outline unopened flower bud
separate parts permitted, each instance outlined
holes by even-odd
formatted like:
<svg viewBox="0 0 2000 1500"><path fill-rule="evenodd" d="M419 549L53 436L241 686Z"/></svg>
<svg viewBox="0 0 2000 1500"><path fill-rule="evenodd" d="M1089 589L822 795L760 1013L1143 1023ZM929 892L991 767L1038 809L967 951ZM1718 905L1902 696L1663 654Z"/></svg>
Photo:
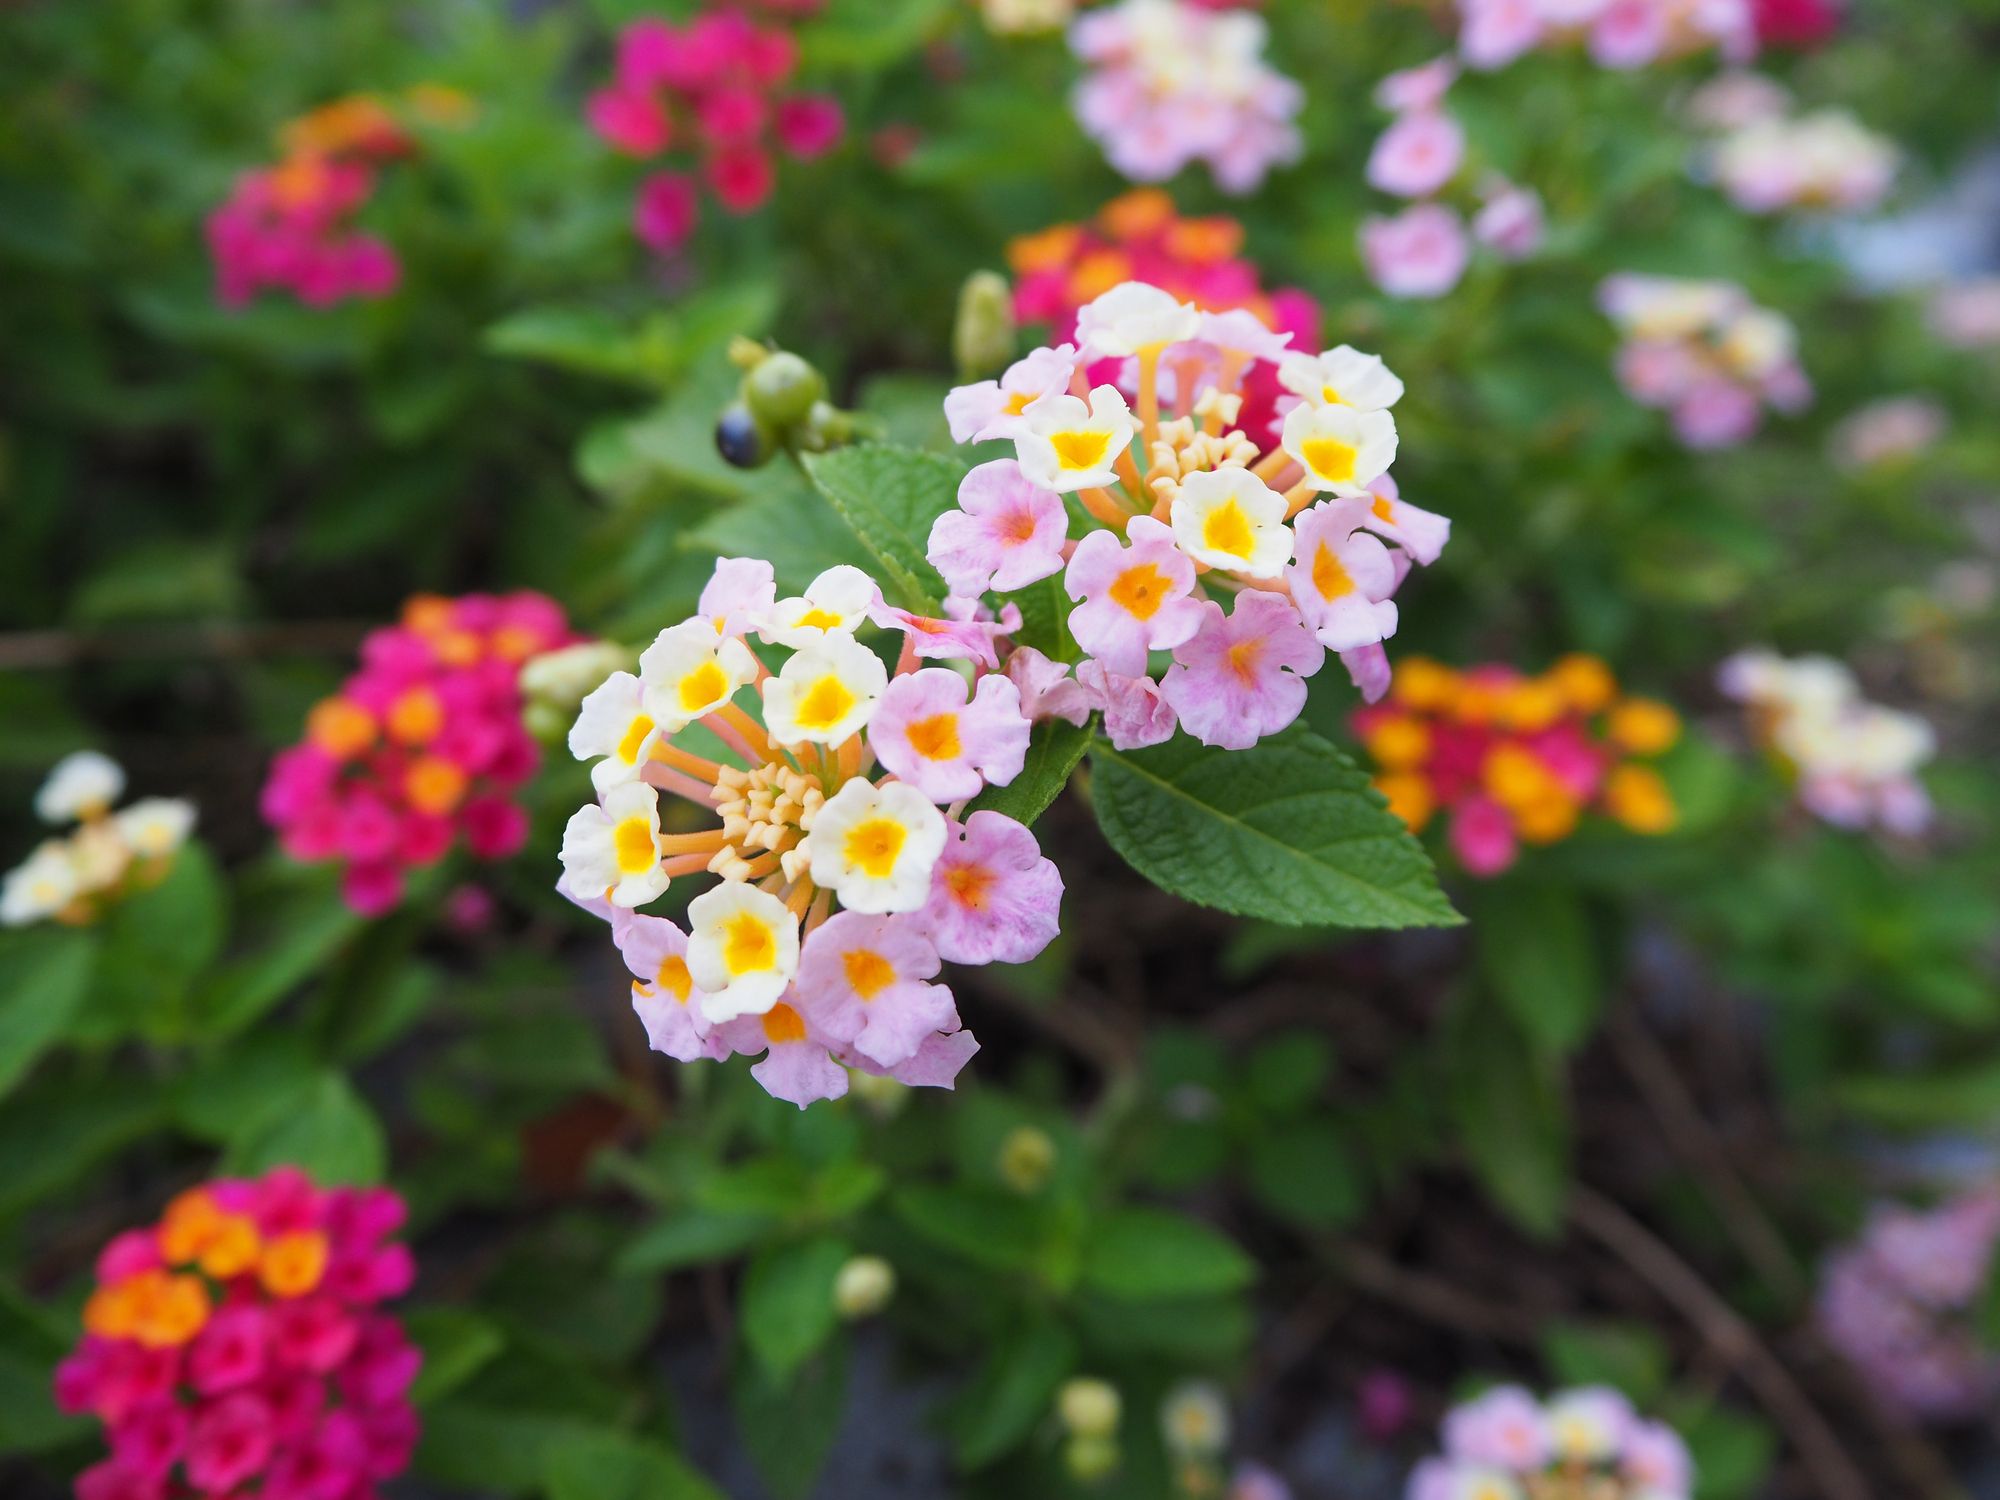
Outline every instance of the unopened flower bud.
<svg viewBox="0 0 2000 1500"><path fill-rule="evenodd" d="M1099 1377L1079 1376L1067 1380L1057 1393L1057 1413L1064 1427L1074 1438L1110 1440L1115 1437L1121 1416L1122 1401L1117 1388Z"/></svg>
<svg viewBox="0 0 2000 1500"><path fill-rule="evenodd" d="M837 1276L834 1291L835 1307L843 1319L854 1321L874 1315L887 1306L896 1289L896 1274L889 1262L879 1256L863 1255L851 1258L841 1268Z"/></svg>
<svg viewBox="0 0 2000 1500"><path fill-rule="evenodd" d="M999 374L1014 358L1017 340L1011 290L1005 278L993 271L977 271L966 279L959 294L953 332L953 351L962 379L968 382Z"/></svg>
<svg viewBox="0 0 2000 1500"><path fill-rule="evenodd" d="M1001 1144L998 1160L998 1172L1009 1187L1024 1195L1037 1193L1047 1182L1056 1162L1057 1150L1055 1143L1047 1133L1032 1125L1022 1125L1009 1132Z"/></svg>
<svg viewBox="0 0 2000 1500"><path fill-rule="evenodd" d="M727 347L727 357L732 365L746 372L752 370L773 352L768 345L744 335L739 334L732 337Z"/></svg>
<svg viewBox="0 0 2000 1500"><path fill-rule="evenodd" d="M521 668L518 682L530 710L543 706L562 716L561 731L565 732L584 698L614 672L631 669L634 655L618 643L594 639L531 657Z"/></svg>
<svg viewBox="0 0 2000 1500"><path fill-rule="evenodd" d="M855 1100L878 1119L888 1119L900 1114L909 1102L910 1087L887 1075L875 1075L857 1069L850 1073L849 1097Z"/></svg>
<svg viewBox="0 0 2000 1500"><path fill-rule="evenodd" d="M797 354L774 350L745 375L742 385L743 400L755 418L767 428L784 432L807 418L826 395L826 382L818 370Z"/></svg>
<svg viewBox="0 0 2000 1500"><path fill-rule="evenodd" d="M1071 1477L1080 1484L1094 1484L1105 1479L1117 1469L1120 1459L1119 1447L1113 1439L1076 1437L1064 1445L1064 1463Z"/></svg>
<svg viewBox="0 0 2000 1500"><path fill-rule="evenodd" d="M771 459L777 446L774 436L758 422L748 406L739 402L725 409L717 423L715 437L717 450L726 462L735 467L748 469L761 467Z"/></svg>

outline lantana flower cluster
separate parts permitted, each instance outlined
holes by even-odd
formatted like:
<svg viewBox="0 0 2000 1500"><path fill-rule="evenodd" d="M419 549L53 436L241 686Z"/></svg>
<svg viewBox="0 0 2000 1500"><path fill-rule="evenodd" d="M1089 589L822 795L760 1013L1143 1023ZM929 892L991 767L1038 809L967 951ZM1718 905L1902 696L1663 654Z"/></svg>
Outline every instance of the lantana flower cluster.
<svg viewBox="0 0 2000 1500"><path fill-rule="evenodd" d="M1859 1240L1829 1258L1818 1291L1817 1320L1829 1341L1854 1365L1880 1399L1914 1419L1949 1422L1985 1414L2000 1395L2000 1351L1982 1342L1975 1317L2000 1239L2000 1188L1988 1187L1960 1195L1928 1211L1885 1205L1873 1212Z"/></svg>
<svg viewBox="0 0 2000 1500"><path fill-rule="evenodd" d="M1423 657L1402 663L1389 703L1356 712L1353 727L1379 769L1375 784L1412 832L1421 832L1440 811L1450 815L1448 842L1465 871L1480 878L1499 874L1515 862L1521 845L1548 845L1570 837L1586 812L1600 812L1635 833L1661 834L1674 827L1678 810L1658 770L1643 762L1668 750L1682 733L1678 714L1657 700L1622 695L1608 666L1596 657L1577 653L1532 677L1500 663L1457 671Z"/></svg>
<svg viewBox="0 0 2000 1500"><path fill-rule="evenodd" d="M1395 119L1373 146L1366 167L1367 182L1377 190L1418 202L1393 217L1371 216L1362 225L1359 242L1370 277L1390 296L1417 298L1439 297L1455 287L1466 270L1474 241L1506 260L1521 260L1536 253L1544 234L1544 213L1539 194L1496 173L1486 173L1462 195L1476 200L1469 234L1460 209L1442 198L1460 177L1466 154L1466 133L1444 103L1459 70L1455 59L1447 56L1386 77L1376 90L1375 102Z"/></svg>
<svg viewBox="0 0 2000 1500"><path fill-rule="evenodd" d="M1742 62L1755 55L1758 40L1755 4L1750 0L1460 0L1459 51L1469 66L1483 70L1503 67L1530 51L1583 47L1601 67L1634 69L1714 49L1729 61Z"/></svg>
<svg viewBox="0 0 2000 1500"><path fill-rule="evenodd" d="M933 619L887 605L869 576L846 565L820 574L801 596L777 599L771 565L755 558L721 559L693 617L663 631L640 657L638 673L616 672L585 699L569 740L573 754L590 761L598 799L570 818L561 849L564 894L605 918L634 978L633 1001L653 1048L679 1060L763 1054L750 1073L772 1095L801 1106L847 1093L849 1067L909 1084L948 1087L979 1046L938 976L944 963L1025 962L1056 936L1062 881L1024 824L992 810L965 811L969 799L1022 773L1031 728L1014 682L998 671L997 638L1020 622L963 611ZM686 906L686 926L640 911L682 879L720 877ZM905 635L893 672L857 635L873 624ZM666 795L720 821L720 827L675 832ZM751 643L785 655L774 672ZM762 711L754 717L736 699L753 691Z"/></svg>
<svg viewBox="0 0 2000 1500"><path fill-rule="evenodd" d="M629 24L619 36L612 82L588 98L586 116L597 134L618 151L643 161L673 153L698 165L699 173L679 168L652 173L640 184L634 210L634 229L642 241L661 255L677 251L697 226L703 184L727 213L744 216L764 204L776 186L776 154L809 161L836 147L844 131L844 112L832 96L789 89L799 63L798 44L784 20L816 11L819 0L783 4L763 0L764 19L732 6L712 8L679 26L659 17L644 17Z"/></svg>
<svg viewBox="0 0 2000 1500"><path fill-rule="evenodd" d="M1264 289L1258 267L1241 253L1245 234L1239 221L1225 216L1184 217L1164 190L1139 187L1109 202L1087 223L1057 225L1010 241L1006 259L1015 276L1013 311L1018 322L1047 325L1052 341L1076 343L1076 317L1084 306L1123 282L1136 281L1156 286L1208 313L1246 310L1276 333L1289 335L1297 348L1319 347L1321 316L1317 300L1299 288ZM1251 431L1264 431L1285 393L1273 364L1261 361L1245 374L1240 425ZM1116 379L1124 360L1106 356L1085 371L1092 385Z"/></svg>
<svg viewBox="0 0 2000 1500"><path fill-rule="evenodd" d="M1933 811L1930 797L1915 773L1935 755L1936 737L1929 723L1918 716L1866 700L1852 671L1834 658L1815 655L1787 658L1766 650L1752 648L1727 659L1717 673L1720 691L1745 706L1751 733L1795 777L1799 802L1823 821L1844 829L1874 828L1912 837L1929 827Z"/></svg>
<svg viewBox="0 0 2000 1500"><path fill-rule="evenodd" d="M164 880L197 817L193 804L181 799L143 798L113 812L127 781L122 767L98 751L80 751L66 757L55 766L36 795L35 812L44 823L68 831L44 841L0 882L0 925L21 926L52 919L71 924L91 923L122 898Z"/></svg>
<svg viewBox="0 0 2000 1500"><path fill-rule="evenodd" d="M1695 121L1711 120L1720 130L1699 159L1702 168L1739 208L1761 215L1800 209L1831 213L1860 214L1879 206L1894 183L1902 154L1892 140L1865 127L1849 109L1825 108L1793 114L1789 93L1776 81L1753 74L1732 74L1704 86L1689 103Z"/></svg>
<svg viewBox="0 0 2000 1500"><path fill-rule="evenodd" d="M1449 521L1402 499L1388 471L1398 448L1392 408L1404 386L1378 357L1343 346L1321 353L1296 352L1249 311L1205 312L1156 287L1129 282L1088 303L1077 316L1076 341L1035 350L995 380L953 390L945 409L957 441L1011 441L1016 456L975 466L929 535L928 557L960 600L1017 590L1058 573L1073 602L1067 628L1084 656L1075 672L1024 647L1007 660L1031 716L1082 721L1098 709L1117 749L1161 743L1180 725L1208 745L1243 749L1293 723L1329 650L1371 701L1386 691L1392 673L1384 645L1399 624L1394 595L1413 565L1434 562L1448 539ZM1286 394L1275 436L1241 427L1244 386L1260 364L1272 367ZM1101 360L1119 361L1118 378L1092 385L1089 370ZM1154 677L1154 653L1171 653L1171 665Z"/></svg>
<svg viewBox="0 0 2000 1500"><path fill-rule="evenodd" d="M1294 121L1305 100L1299 83L1271 69L1264 56L1268 28L1262 16L1240 10L1222 10L1181 0L1123 0L1119 4L1079 16L1069 31L1070 47L1088 70L1074 92L1073 104L1082 129L1103 148L1113 168L1136 182L1163 182L1194 162L1205 162L1221 190L1234 194L1254 192L1272 167L1298 160L1304 140Z"/></svg>
<svg viewBox="0 0 2000 1500"><path fill-rule="evenodd" d="M356 94L337 100L288 123L281 133L282 157L276 164L240 174L228 199L209 215L205 232L215 267L219 299L229 306L243 305L265 289L285 289L308 307L326 307L350 298L375 299L392 294L401 278L399 261L388 242L355 226L357 217L373 194L379 169L416 151L416 140L404 122L405 115L436 123L456 123L471 113L472 105L461 93L437 84L410 89L398 105L377 94Z"/></svg>
<svg viewBox="0 0 2000 1500"><path fill-rule="evenodd" d="M83 1318L86 1336L55 1372L56 1403L66 1412L94 1414L106 1427L111 1454L77 1478L77 1500L219 1500L253 1494L272 1500L374 1500L380 1485L405 1469L418 1436L419 1421L408 1395L422 1356L382 1304L408 1291L415 1265L407 1248L389 1238L404 1221L402 1200L388 1188L319 1188L298 1168L280 1167L257 1179L221 1179L179 1194L156 1225L120 1234L102 1251Z"/></svg>
<svg viewBox="0 0 2000 1500"><path fill-rule="evenodd" d="M277 755L262 794L261 809L289 856L304 861L336 860L344 866L342 888L349 907L365 915L380 915L401 901L406 870L436 864L461 836L475 859L504 859L526 842L528 817L513 795L539 767L539 748L524 726L520 673L528 659L574 641L560 606L542 594L524 591L508 595L418 596L407 603L399 624L371 632L362 645L360 670L308 715L305 741Z"/></svg>
<svg viewBox="0 0 2000 1500"><path fill-rule="evenodd" d="M1695 1472L1687 1444L1669 1425L1641 1417L1624 1395L1605 1387L1580 1387L1558 1393L1544 1403L1523 1387L1503 1384L1453 1408L1443 1420L1443 1452L1418 1464L1406 1489L1407 1500L1532 1500L1571 1495L1597 1500L1690 1500Z"/></svg>
<svg viewBox="0 0 2000 1500"><path fill-rule="evenodd" d="M1765 406L1789 414L1810 405L1813 392L1796 356L1797 333L1783 315L1755 304L1741 288L1727 282L1621 273L1606 279L1599 287L1599 302L1622 336L1615 367L1621 386L1639 404L1669 412L1680 441L1692 449L1724 449L1748 441L1761 425Z"/></svg>

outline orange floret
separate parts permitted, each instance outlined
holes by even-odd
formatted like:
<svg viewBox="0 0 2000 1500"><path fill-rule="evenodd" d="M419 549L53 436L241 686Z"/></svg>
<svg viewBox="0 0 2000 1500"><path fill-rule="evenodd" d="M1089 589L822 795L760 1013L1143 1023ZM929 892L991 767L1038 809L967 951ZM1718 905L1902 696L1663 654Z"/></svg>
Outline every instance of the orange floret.
<svg viewBox="0 0 2000 1500"><path fill-rule="evenodd" d="M259 1279L266 1290L276 1298L294 1298L307 1295L318 1286L326 1268L328 1249L327 1237L316 1231L295 1231L276 1237L264 1247L258 1266Z"/></svg>
<svg viewBox="0 0 2000 1500"><path fill-rule="evenodd" d="M368 710L346 698L334 697L320 701L308 714L307 737L318 748L337 759L346 760L363 753L373 745L377 730L375 719Z"/></svg>
<svg viewBox="0 0 2000 1500"><path fill-rule="evenodd" d="M1680 737L1681 721L1674 709L1662 702L1641 698L1628 698L1612 710L1608 725L1608 732L1613 741L1634 754L1645 755L1659 754L1672 746Z"/></svg>
<svg viewBox="0 0 2000 1500"><path fill-rule="evenodd" d="M404 778L404 793L410 805L420 812L434 816L443 816L457 807L465 794L468 783L467 773L455 762L436 756L423 756L410 763Z"/></svg>
<svg viewBox="0 0 2000 1500"><path fill-rule="evenodd" d="M444 708L436 693L427 687L418 686L408 689L393 702L386 717L386 730L390 737L399 743L411 746L428 744L442 731L445 721Z"/></svg>
<svg viewBox="0 0 2000 1500"><path fill-rule="evenodd" d="M1648 766L1628 765L1615 769L1607 780L1604 792L1605 809L1614 819L1632 831L1647 834L1659 834L1671 831L1678 819L1678 813L1670 791L1656 770Z"/></svg>
<svg viewBox="0 0 2000 1500"><path fill-rule="evenodd" d="M1561 658L1546 675L1565 696L1576 711L1585 714L1596 714L1608 707L1617 693L1617 684L1608 666L1598 657L1585 653L1574 653Z"/></svg>
<svg viewBox="0 0 2000 1500"><path fill-rule="evenodd" d="M1414 833L1420 832L1430 819L1435 809L1435 798L1428 780L1421 775L1407 772L1395 772L1376 777L1374 784L1387 800L1391 811Z"/></svg>

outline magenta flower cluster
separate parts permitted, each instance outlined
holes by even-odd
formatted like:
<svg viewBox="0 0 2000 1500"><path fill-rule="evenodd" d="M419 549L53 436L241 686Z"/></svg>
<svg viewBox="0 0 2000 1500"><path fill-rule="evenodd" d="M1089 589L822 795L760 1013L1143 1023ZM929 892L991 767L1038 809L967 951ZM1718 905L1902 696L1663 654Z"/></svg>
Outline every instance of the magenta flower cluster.
<svg viewBox="0 0 2000 1500"><path fill-rule="evenodd" d="M1989 1412L2000 1391L2000 1351L1983 1342L1974 1324L1974 1310L1988 1284L2000 1231L2000 1189L1990 1187L1960 1195L1927 1212L1887 1205L1874 1211L1858 1241L1831 1257L1824 1268L1818 1299L1818 1321L1829 1341L1854 1365L1881 1400L1919 1420L1954 1421Z"/></svg>
<svg viewBox="0 0 2000 1500"><path fill-rule="evenodd" d="M288 855L303 861L336 860L343 866L343 893L351 909L378 916L402 900L405 871L441 861L461 835L476 859L502 859L526 840L528 816L513 796L539 766L539 750L524 726L519 672L526 659L574 641L560 605L538 593L419 598L409 601L400 624L373 631L362 644L362 668L308 717L306 740L275 757L260 803Z"/></svg>
<svg viewBox="0 0 2000 1500"><path fill-rule="evenodd" d="M1695 1476L1687 1445L1670 1426L1641 1417L1624 1395L1605 1387L1577 1387L1542 1401L1521 1386L1501 1385L1452 1409L1444 1418L1442 1453L1421 1462L1410 1476L1405 1500L1529 1500L1533 1496L1574 1494L1600 1500L1689 1500Z"/></svg>
<svg viewBox="0 0 2000 1500"><path fill-rule="evenodd" d="M1469 235L1461 209L1445 197L1460 176L1466 155L1466 134L1457 119L1443 106L1458 72L1456 61L1448 56L1386 77L1376 90L1375 101L1395 117L1373 146L1366 167L1366 179L1376 190L1417 202L1394 216L1371 216L1362 225L1359 242L1370 277L1391 297L1433 298L1453 290L1467 269L1475 241L1509 262L1534 255L1544 235L1544 213L1539 194L1490 171L1459 193L1473 209Z"/></svg>
<svg viewBox="0 0 2000 1500"><path fill-rule="evenodd" d="M806 161L833 149L844 131L840 104L828 95L790 92L786 89L798 66L798 44L786 26L756 20L737 8L714 8L679 26L654 16L633 21L619 37L613 82L590 95L586 115L597 134L621 153L646 161L676 149L699 162L699 176L687 170L658 171L641 183L634 211L635 232L661 255L676 251L696 227L703 182L727 213L745 215L767 201L776 186L775 151ZM780 5L766 0L765 8L783 17L815 10L818 3Z"/></svg>
<svg viewBox="0 0 2000 1500"><path fill-rule="evenodd" d="M1296 161L1304 144L1294 119L1305 102L1303 89L1264 61L1267 28L1262 16L1177 0L1126 0L1077 19L1070 32L1071 48L1088 70L1074 92L1074 108L1084 131L1103 147L1112 166L1132 181L1164 181L1195 162L1206 163L1221 190L1237 195L1254 191L1272 167Z"/></svg>
<svg viewBox="0 0 2000 1500"><path fill-rule="evenodd" d="M407 1292L415 1272L408 1249L390 1238L404 1221L404 1202L390 1189L317 1188L302 1171L283 1166L256 1180L219 1180L178 1196L159 1225L118 1235L98 1259L97 1290L86 1310L86 1337L57 1370L54 1394L64 1412L95 1414L106 1427L112 1454L78 1476L77 1500L221 1500L255 1494L262 1500L375 1500L379 1486L405 1469L420 1429L409 1391L423 1358L382 1304Z"/></svg>

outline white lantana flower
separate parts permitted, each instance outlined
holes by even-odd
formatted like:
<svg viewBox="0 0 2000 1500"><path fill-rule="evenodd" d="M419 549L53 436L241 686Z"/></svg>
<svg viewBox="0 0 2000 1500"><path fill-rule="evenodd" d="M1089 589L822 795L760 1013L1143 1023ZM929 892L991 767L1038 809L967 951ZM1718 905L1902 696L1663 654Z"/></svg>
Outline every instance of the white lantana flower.
<svg viewBox="0 0 2000 1500"><path fill-rule="evenodd" d="M621 784L638 780L662 736L658 726L644 708L645 686L635 674L617 670L583 698L567 742L571 753L579 760L595 759L591 769L591 781L600 793Z"/></svg>
<svg viewBox="0 0 2000 1500"><path fill-rule="evenodd" d="M1139 427L1122 394L1108 383L1092 389L1089 403L1068 394L1048 395L1030 405L1022 415L1026 430L1015 437L1018 462L1024 474L1035 483L1062 493L1112 484L1118 477L1114 462L1127 450Z"/></svg>
<svg viewBox="0 0 2000 1500"><path fill-rule="evenodd" d="M67 849L61 841L50 840L39 846L26 861L8 873L0 884L0 925L22 926L55 916L79 894L76 874Z"/></svg>
<svg viewBox="0 0 2000 1500"><path fill-rule="evenodd" d="M678 733L689 724L725 706L739 689L757 678L757 660L741 639L717 632L707 621L693 618L662 631L640 657L638 678L644 686L643 711L666 736Z"/></svg>
<svg viewBox="0 0 2000 1500"><path fill-rule="evenodd" d="M878 586L864 571L849 565L837 565L820 573L808 586L803 595L777 601L758 631L768 641L800 649L820 644L833 634L851 635L864 623L880 598Z"/></svg>
<svg viewBox="0 0 2000 1500"><path fill-rule="evenodd" d="M1171 525L1180 549L1199 563L1254 578L1274 578L1280 575L1293 553L1293 532L1286 524L1288 502L1245 467L1195 471L1181 480L1171 505Z"/></svg>
<svg viewBox="0 0 2000 1500"><path fill-rule="evenodd" d="M887 685L887 673L879 657L850 637L830 633L821 643L798 650L775 676L767 678L763 685L765 725L772 737L782 744L814 743L837 746L865 727Z"/></svg>
<svg viewBox="0 0 2000 1500"><path fill-rule="evenodd" d="M859 778L847 782L819 809L805 844L812 882L833 891L845 908L871 914L914 911L926 905L933 869L944 848L947 830L941 811L912 786L894 782L878 786Z"/></svg>
<svg viewBox="0 0 2000 1500"><path fill-rule="evenodd" d="M1127 281L1098 296L1079 310L1076 322L1078 339L1087 354L1094 357L1129 357L1195 338L1202 321L1197 308L1148 283Z"/></svg>
<svg viewBox="0 0 2000 1500"><path fill-rule="evenodd" d="M122 793L126 780L124 771L116 762L100 752L87 750L68 755L54 767L35 798L35 811L45 822L56 825L104 814Z"/></svg>
<svg viewBox="0 0 2000 1500"><path fill-rule="evenodd" d="M744 882L726 882L693 899L688 910L689 931L685 959L695 987L703 992L702 1013L710 1023L722 1023L741 1015L767 1013L778 1002L797 972L800 944L797 919L778 897Z"/></svg>
<svg viewBox="0 0 2000 1500"><path fill-rule="evenodd" d="M153 797L136 801L114 815L112 822L118 834L135 857L154 860L171 856L185 843L192 831L196 818L195 806L185 799Z"/></svg>
<svg viewBox="0 0 2000 1500"><path fill-rule="evenodd" d="M1301 353L1286 356L1279 364L1279 379L1284 388L1313 405L1343 405L1366 411L1385 410L1394 406L1404 394L1404 384L1379 357L1342 345L1318 355Z"/></svg>
<svg viewBox="0 0 2000 1500"><path fill-rule="evenodd" d="M572 815L565 828L560 857L572 889L590 895L601 895L618 907L635 908L657 898L670 885L660 859L658 797L654 788L643 782L631 782L611 788L600 805L585 806Z"/></svg>
<svg viewBox="0 0 2000 1500"><path fill-rule="evenodd" d="M1367 484L1391 468L1397 452L1397 433L1393 417L1387 411L1363 411L1350 406L1317 406L1302 403L1287 414L1283 427L1283 449L1303 466L1307 479L1316 487L1350 499L1367 494Z"/></svg>

